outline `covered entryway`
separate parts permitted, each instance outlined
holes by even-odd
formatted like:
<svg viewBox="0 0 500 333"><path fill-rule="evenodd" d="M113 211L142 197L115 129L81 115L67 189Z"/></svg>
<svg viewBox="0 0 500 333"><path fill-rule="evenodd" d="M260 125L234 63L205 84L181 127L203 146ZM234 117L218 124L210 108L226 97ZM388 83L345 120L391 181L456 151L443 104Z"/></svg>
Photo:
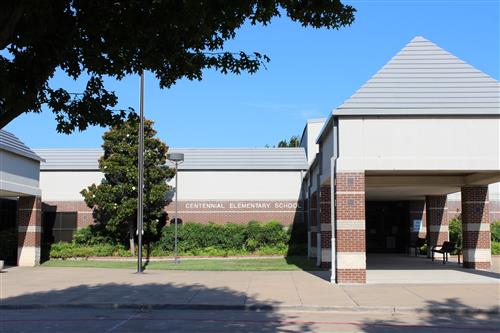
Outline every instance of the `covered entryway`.
<svg viewBox="0 0 500 333"><path fill-rule="evenodd" d="M498 180L498 172L459 172L453 171L416 173L367 171L365 174L366 192L365 214L366 218L366 283L421 283L430 282L441 283L491 282L493 278L500 277L497 273L491 272L489 201L488 194L488 184ZM440 246L446 241L450 241L449 232L449 221L455 216L455 212L448 212L447 195L455 192L461 192L461 219L462 223L461 244L456 244L463 252L460 266L457 261L457 257L452 257L449 263L443 265L441 254L437 255L434 262L424 253L419 256L408 255L408 245L418 237L425 238L427 248ZM470 270L466 268L478 268L482 271Z"/></svg>
<svg viewBox="0 0 500 333"><path fill-rule="evenodd" d="M41 191L39 187L39 171L41 158L25 145L14 135L6 131L0 129L0 201L1 205L0 214L0 229L2 241L0 260L5 260L7 264L16 264L20 266L34 266L40 264L41 226Z"/></svg>
<svg viewBox="0 0 500 333"><path fill-rule="evenodd" d="M366 248L367 254L376 253L405 253L410 240L409 227L409 202L405 201L368 201L366 204Z"/></svg>
<svg viewBox="0 0 500 333"><path fill-rule="evenodd" d="M448 218L447 195L461 191L462 241L464 267L488 270L491 264L488 185L500 181L500 149L498 137L500 125L499 82L452 55L421 36L417 36L348 99L334 110L318 136L319 151L309 173L316 176L316 191L319 195L316 205L321 241L321 266L332 267L331 281L338 283L365 283L367 275L367 253L400 252L404 238L425 236L429 247L443 244L448 238ZM420 202L419 210L410 209L408 220L396 224L397 214L392 208L381 214L380 210L389 208L388 204L365 208L372 202L402 202ZM400 228L413 228L404 236Z"/></svg>

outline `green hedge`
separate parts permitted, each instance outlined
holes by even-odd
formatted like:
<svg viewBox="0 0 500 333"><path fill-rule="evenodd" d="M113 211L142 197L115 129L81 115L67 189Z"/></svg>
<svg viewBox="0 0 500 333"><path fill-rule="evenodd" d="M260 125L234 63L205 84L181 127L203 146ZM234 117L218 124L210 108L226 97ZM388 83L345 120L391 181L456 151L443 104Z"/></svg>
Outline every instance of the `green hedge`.
<svg viewBox="0 0 500 333"><path fill-rule="evenodd" d="M229 253L252 253L271 248L286 253L287 246L290 238L289 232L278 222L272 221L265 223L261 223L254 221L244 224L237 224L233 223L223 224L219 224L211 223L207 224L193 223L189 222L178 226L178 247L179 253L188 254L198 253L208 248L212 248ZM174 225L166 225L162 230L160 239L154 247L158 252L171 253L174 251Z"/></svg>
<svg viewBox="0 0 500 333"><path fill-rule="evenodd" d="M266 223L252 221L246 224L237 224L233 223L221 224L210 223L204 224L190 222L178 225L178 251L179 255L204 256L232 256L253 254L258 255L305 255L307 251L307 245L300 235L308 233L300 227L294 227L286 228L277 221L270 221ZM117 245L95 228L87 227L77 231L74 235L72 243L53 243L50 250L50 257L60 259L97 256L130 256L124 245ZM169 256L174 254L174 225L170 224L163 227L161 231L160 239L144 246L144 254L152 256Z"/></svg>
<svg viewBox="0 0 500 333"><path fill-rule="evenodd" d="M493 255L500 255L500 242L498 241L492 241L491 246L491 251Z"/></svg>
<svg viewBox="0 0 500 333"><path fill-rule="evenodd" d="M462 222L460 217L456 217L449 221L449 237L450 241L455 243L458 247L461 247L462 243Z"/></svg>
<svg viewBox="0 0 500 333"><path fill-rule="evenodd" d="M491 237L492 241L499 242L500 242L500 220L492 223L490 227L491 233Z"/></svg>
<svg viewBox="0 0 500 333"><path fill-rule="evenodd" d="M51 245L50 252L50 258L62 259L73 258L86 258L96 256L121 256L123 257L130 256L130 252L125 249L124 247L115 245L108 244L94 245L81 245L74 243L59 242Z"/></svg>

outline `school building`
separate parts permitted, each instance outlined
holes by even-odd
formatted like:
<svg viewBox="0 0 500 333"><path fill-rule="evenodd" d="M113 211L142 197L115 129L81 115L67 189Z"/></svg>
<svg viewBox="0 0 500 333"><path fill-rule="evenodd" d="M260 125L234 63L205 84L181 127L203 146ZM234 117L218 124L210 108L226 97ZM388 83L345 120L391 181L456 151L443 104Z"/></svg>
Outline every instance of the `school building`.
<svg viewBox="0 0 500 333"><path fill-rule="evenodd" d="M409 243L417 237L426 237L429 246L442 244L448 237L448 221L458 213L462 217L464 267L486 270L490 265L490 222L500 218L500 83L422 37L416 37L399 52L353 95L324 119L312 119L306 123L299 148L203 148L169 149L186 155L179 169L179 218L186 221L222 223L277 220L286 225L302 223L307 225L308 255L321 266L331 268L331 281L339 283L365 283L367 254L405 252ZM80 191L93 183L99 183L103 177L97 165L102 149L29 149L14 134L0 130L0 187L1 231L14 228L18 234L17 265L35 265L39 263L41 241L45 226L50 226L53 240L70 240L75 229L94 223L92 211L84 202ZM173 217L173 205L170 201L165 209L169 219Z"/></svg>

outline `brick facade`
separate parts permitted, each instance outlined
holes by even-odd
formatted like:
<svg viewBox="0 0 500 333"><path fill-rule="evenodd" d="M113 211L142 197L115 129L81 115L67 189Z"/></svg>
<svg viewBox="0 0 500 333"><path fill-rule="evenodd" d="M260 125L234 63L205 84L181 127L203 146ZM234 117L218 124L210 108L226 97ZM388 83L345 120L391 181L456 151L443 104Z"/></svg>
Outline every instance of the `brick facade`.
<svg viewBox="0 0 500 333"><path fill-rule="evenodd" d="M43 212L77 212L77 228L79 229L90 225L94 223L93 213L92 209L88 207L84 201L44 201L42 207Z"/></svg>
<svg viewBox="0 0 500 333"><path fill-rule="evenodd" d="M212 222L221 224L230 222L244 224L252 220L264 222L275 220L286 226L301 222L302 218L302 207L301 202L289 200L243 200L239 201L233 200L201 200L199 201L179 201L179 219L186 222L191 221L193 222L204 223ZM175 202L170 202L165 208L168 220L172 220L175 215Z"/></svg>
<svg viewBox="0 0 500 333"><path fill-rule="evenodd" d="M300 223L302 219L302 207L301 202L286 200L279 201L275 200L273 201L245 201L241 202L233 201L179 201L179 219L186 222L191 221L193 222L204 223L212 222L217 223L226 223L230 222L243 224L253 220L265 222L272 220L278 221L284 225L289 226L295 223ZM77 229L85 227L94 223L93 213L92 209L88 207L84 201L47 201L43 203L43 212L77 212ZM174 219L175 205L171 201L165 208L168 220ZM303 215L308 215L306 210Z"/></svg>
<svg viewBox="0 0 500 333"><path fill-rule="evenodd" d="M317 201L318 199L317 192L313 192L310 199L309 206L310 206L309 213L310 223L311 241L311 245L310 256L313 258L317 258L318 254L317 243L317 235L319 228L317 218L317 206L318 208Z"/></svg>
<svg viewBox="0 0 500 333"><path fill-rule="evenodd" d="M40 264L40 256L41 234L42 230L41 223L41 198L33 196L24 196L19 198L18 203L18 266L34 266Z"/></svg>
<svg viewBox="0 0 500 333"><path fill-rule="evenodd" d="M488 197L488 186L477 186L475 187L464 187L461 192L462 212L463 253L464 267L468 268L489 269L491 265L491 246L489 202Z"/></svg>
<svg viewBox="0 0 500 333"><path fill-rule="evenodd" d="M321 252L321 260L320 267L325 268L331 268L331 241L332 237L331 226L331 186L327 185L322 185L320 188L320 196L319 200L320 208L320 214Z"/></svg>
<svg viewBox="0 0 500 333"><path fill-rule="evenodd" d="M448 219L450 220L461 215L462 207L461 200L452 199L447 201L448 209ZM500 220L500 200L494 198L490 198L489 205L489 217L490 223Z"/></svg>
<svg viewBox="0 0 500 333"><path fill-rule="evenodd" d="M447 195L440 195L438 196L426 196L426 219L427 243L429 247L438 246L442 245L444 241L449 241L448 225L449 219L448 220Z"/></svg>
<svg viewBox="0 0 500 333"><path fill-rule="evenodd" d="M364 172L341 172L337 174L336 189L336 244L337 260L336 275L337 283L366 283L366 257L365 216L365 177Z"/></svg>

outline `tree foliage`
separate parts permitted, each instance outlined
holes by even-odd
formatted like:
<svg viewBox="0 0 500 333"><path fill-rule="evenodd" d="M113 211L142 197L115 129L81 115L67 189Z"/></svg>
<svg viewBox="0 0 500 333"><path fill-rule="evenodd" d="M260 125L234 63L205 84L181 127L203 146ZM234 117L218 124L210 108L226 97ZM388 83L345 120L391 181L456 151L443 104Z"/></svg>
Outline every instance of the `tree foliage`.
<svg viewBox="0 0 500 333"><path fill-rule="evenodd" d="M138 153L138 130L139 122L136 116L132 116L127 121L113 127L103 135L103 155L99 160L99 167L104 176L101 184L93 184L81 191L86 203L90 208L94 208L94 214L97 222L117 240L124 241L132 229L135 234L135 228L137 216L138 198L137 177ZM173 176L173 170L165 167L168 146L156 137L156 131L152 128L153 121L145 121L144 131L145 135L144 152L144 226L146 238L156 233L158 221L161 217L166 201L166 194L169 189L166 181Z"/></svg>
<svg viewBox="0 0 500 333"><path fill-rule="evenodd" d="M299 147L300 143L298 136L291 136L289 140L287 141L286 139L282 140L278 143L278 147Z"/></svg>
<svg viewBox="0 0 500 333"><path fill-rule="evenodd" d="M85 129L90 125L106 126L115 124L126 116L127 110L116 110L118 99L114 92L108 91L104 84L104 77L111 77L119 80L130 74L137 74L144 70L151 71L158 78L161 88L169 88L179 79L202 80L202 70L210 68L226 73L255 72L270 59L266 56L257 52L231 52L225 49L225 42L235 38L237 30L245 23L268 25L273 17L284 15L304 26L338 29L353 22L355 9L336 0L233 0L229 1L173 0L139 0L117 1L81 0L54 0L48 1L6 0L0 3L0 129L23 112L40 112L43 105L47 105L55 115L58 131L66 133ZM87 77L88 81L84 92L71 92L62 87L53 87L48 83L58 68L74 79Z"/></svg>

